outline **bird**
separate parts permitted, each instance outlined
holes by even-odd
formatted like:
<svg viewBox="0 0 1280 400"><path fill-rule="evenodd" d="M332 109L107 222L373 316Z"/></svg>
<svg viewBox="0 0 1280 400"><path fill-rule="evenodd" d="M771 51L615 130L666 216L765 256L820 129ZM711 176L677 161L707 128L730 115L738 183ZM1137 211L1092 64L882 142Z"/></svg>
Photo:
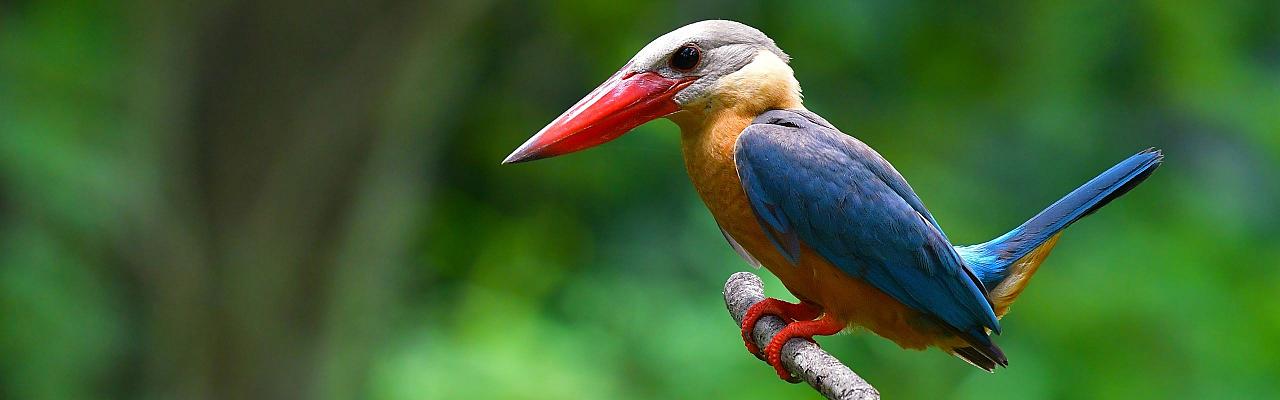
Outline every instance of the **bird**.
<svg viewBox="0 0 1280 400"><path fill-rule="evenodd" d="M770 297L748 308L740 330L747 349L771 365L781 379L797 382L781 363L781 346L790 339L826 336L861 327L906 349L937 348L988 372L1008 365L1007 357L991 336L1001 334L1001 320L1058 241L1064 229L1136 187L1163 163L1163 152L1152 148L1136 153L1096 176L1011 231L982 244L955 246L903 176L878 152L806 108L788 56L761 30L730 20L706 20L686 25L652 40L608 79L513 151L502 163L511 164L567 154L603 144L651 120L666 118L679 126L681 150L690 180L729 244L749 264L769 270L799 302L794 303ZM761 350L749 335L763 315L776 315L788 324Z"/></svg>

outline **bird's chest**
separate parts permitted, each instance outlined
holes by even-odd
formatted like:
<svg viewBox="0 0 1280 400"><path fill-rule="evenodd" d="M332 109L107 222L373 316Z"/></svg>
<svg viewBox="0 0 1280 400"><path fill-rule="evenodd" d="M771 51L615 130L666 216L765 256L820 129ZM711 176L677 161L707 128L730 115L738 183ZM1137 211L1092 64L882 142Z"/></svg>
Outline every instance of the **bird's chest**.
<svg viewBox="0 0 1280 400"><path fill-rule="evenodd" d="M747 116L730 116L713 117L696 132L682 132L682 148L687 172L696 190L722 228L731 233L745 234L744 227L754 223L753 215L737 174L734 158L734 150L737 137L752 122Z"/></svg>
<svg viewBox="0 0 1280 400"><path fill-rule="evenodd" d="M746 239L744 229L756 223L749 202L741 185L733 157L733 140L728 139L720 140L711 138L684 147L686 169L697 192L722 228Z"/></svg>
<svg viewBox="0 0 1280 400"><path fill-rule="evenodd" d="M734 152L737 136L752 122L750 117L729 115L711 119L703 131L683 134L682 143L686 168L694 187L720 227L765 267L780 278L789 289L800 298L817 300L816 278L810 257L802 257L800 265L794 265L786 260L767 237L755 217L737 174Z"/></svg>

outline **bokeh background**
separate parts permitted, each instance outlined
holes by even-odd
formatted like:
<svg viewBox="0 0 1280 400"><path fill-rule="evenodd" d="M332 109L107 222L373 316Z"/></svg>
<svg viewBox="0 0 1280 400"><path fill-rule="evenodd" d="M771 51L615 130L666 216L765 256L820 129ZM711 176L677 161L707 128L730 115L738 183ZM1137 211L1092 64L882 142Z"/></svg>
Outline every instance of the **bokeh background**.
<svg viewBox="0 0 1280 400"><path fill-rule="evenodd" d="M868 333L819 339L890 398L1262 398L1280 392L1280 1L1029 1L1025 2L865 1L825 4L778 1L626 1L504 2L233 0L178 2L65 0L0 2L0 397L8 399L323 399L816 398L807 386L785 384L744 349L721 300L722 282L733 272L750 268L727 247L684 175L675 125L659 120L596 150L512 167L498 164L507 153L612 73L650 39L687 23L716 17L740 20L768 32L790 55L810 108L876 148L900 168L957 243L980 242L1004 232L1112 164L1150 145L1166 150L1166 164L1139 189L1071 228L1004 323L1010 367L988 375L940 352L905 351ZM765 270L770 295L791 298Z"/></svg>

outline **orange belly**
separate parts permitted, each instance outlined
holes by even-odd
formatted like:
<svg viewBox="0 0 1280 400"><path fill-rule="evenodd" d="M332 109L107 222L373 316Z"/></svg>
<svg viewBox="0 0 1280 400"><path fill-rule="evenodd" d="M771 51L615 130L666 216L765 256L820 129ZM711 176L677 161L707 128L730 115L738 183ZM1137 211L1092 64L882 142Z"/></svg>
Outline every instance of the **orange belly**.
<svg viewBox="0 0 1280 400"><path fill-rule="evenodd" d="M703 132L684 132L682 140L686 167L696 189L719 225L749 253L780 279L797 298L820 305L825 313L835 316L852 327L863 327L906 348L919 349L934 345L948 349L963 342L938 326L931 318L902 304L869 284L844 273L810 248L802 244L802 250L798 265L789 263L767 237L757 221L739 181L733 159L734 144L738 135L751 121L750 117L725 113L712 118Z"/></svg>

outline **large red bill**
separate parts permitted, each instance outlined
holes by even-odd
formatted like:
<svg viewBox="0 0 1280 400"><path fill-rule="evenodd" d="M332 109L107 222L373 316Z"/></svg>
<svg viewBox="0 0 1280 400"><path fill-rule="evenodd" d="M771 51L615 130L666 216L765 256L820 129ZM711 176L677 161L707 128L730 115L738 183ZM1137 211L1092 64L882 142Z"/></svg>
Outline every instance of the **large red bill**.
<svg viewBox="0 0 1280 400"><path fill-rule="evenodd" d="M672 98L692 81L695 77L667 78L653 72L624 72L630 68L624 67L581 100L524 143L504 160L504 164L528 161L561 155L589 148L612 140L644 123L679 111L679 106Z"/></svg>

